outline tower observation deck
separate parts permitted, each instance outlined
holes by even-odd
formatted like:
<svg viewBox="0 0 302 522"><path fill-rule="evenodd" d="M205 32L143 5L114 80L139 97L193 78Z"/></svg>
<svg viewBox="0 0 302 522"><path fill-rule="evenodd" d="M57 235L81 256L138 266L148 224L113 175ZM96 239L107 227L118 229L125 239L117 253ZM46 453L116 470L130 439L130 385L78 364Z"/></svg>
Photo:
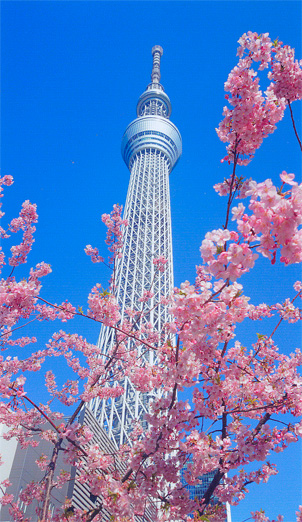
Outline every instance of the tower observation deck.
<svg viewBox="0 0 302 522"><path fill-rule="evenodd" d="M151 77L151 82L140 97L137 104L137 118L129 124L122 138L122 156L131 173L124 215L129 224L124 231L122 256L117 265L116 276L117 298L121 308L122 321L128 308L141 312L142 306L140 300L144 291L152 288L153 296L151 300L150 310L143 320L148 320L163 341L164 337L163 327L168 320L168 309L160 304L161 299L168 296L173 288L173 268L169 180L169 175L181 155L182 149L181 136L176 126L169 120L171 113L171 103L160 82L160 62L163 51L159 45L152 47L153 63ZM150 401L158 395L138 392L127 376L122 383L125 391L122 396L109 401L94 399L89 406L91 411L117 447L129 441L129 435L133 428L133 421L138 420L142 423L145 414L148 410ZM106 353L111 350L115 341L115 333L107 327L102 327L99 342L102 352ZM167 260L165 272L156 271L153 260L163 255ZM156 364L156 355L154 351L144 349L141 357L152 364ZM131 349L131 340L128 340L128 349Z"/></svg>

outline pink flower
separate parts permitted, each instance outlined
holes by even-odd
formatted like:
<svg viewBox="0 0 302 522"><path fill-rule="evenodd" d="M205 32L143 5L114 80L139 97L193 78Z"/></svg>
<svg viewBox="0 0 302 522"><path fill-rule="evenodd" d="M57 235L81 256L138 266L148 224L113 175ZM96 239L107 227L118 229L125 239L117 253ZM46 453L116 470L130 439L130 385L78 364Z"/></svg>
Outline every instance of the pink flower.
<svg viewBox="0 0 302 522"><path fill-rule="evenodd" d="M93 248L91 245L87 245L85 249L85 251L86 255L91 256L91 261L94 263L104 262L104 258L99 255L99 252L97 248Z"/></svg>
<svg viewBox="0 0 302 522"><path fill-rule="evenodd" d="M296 511L296 518L297 522L302 522L302 507L300 504L299 509L299 511Z"/></svg>
<svg viewBox="0 0 302 522"><path fill-rule="evenodd" d="M300 281L296 281L293 286L296 292L301 292L302 288L302 282Z"/></svg>
<svg viewBox="0 0 302 522"><path fill-rule="evenodd" d="M241 218L245 210L245 208L243 204L241 203L239 203L238 207L233 207L232 209L232 213L233 215L232 220L236 220Z"/></svg>
<svg viewBox="0 0 302 522"><path fill-rule="evenodd" d="M160 255L158 258L154 259L153 260L153 264L157 267L160 272L164 272L165 268L165 266L168 261L163 255Z"/></svg>
<svg viewBox="0 0 302 522"><path fill-rule="evenodd" d="M0 499L0 504L4 505L11 504L13 502L14 498L15 497L11 494L4 494Z"/></svg>
<svg viewBox="0 0 302 522"><path fill-rule="evenodd" d="M276 123L282 119L286 103L275 94L272 84L263 95L259 87L259 79L256 72L251 68L253 62L260 62L259 70L262 70L270 65L272 43L267 33L260 35L256 33L248 32L239 39L240 46L238 50L239 60L238 64L231 72L225 84L225 90L229 93L226 97L231 107L224 107L223 112L224 117L216 131L221 141L229 143L227 147L227 155L225 159L229 162L237 161L240 165L247 165L251 160L264 139L275 130ZM221 191L222 187L217 186L216 190Z"/></svg>
<svg viewBox="0 0 302 522"><path fill-rule="evenodd" d="M287 102L291 102L302 98L302 61L295 60L295 51L288 45L282 45L282 42L278 42L273 49L271 66L272 70L268 77L273 80L273 89L275 96L279 99L283 99Z"/></svg>
<svg viewBox="0 0 302 522"><path fill-rule="evenodd" d="M283 171L280 175L281 180L285 183L289 184L290 185L297 185L297 182L293 181L295 177L295 174L289 174L285 171Z"/></svg>
<svg viewBox="0 0 302 522"><path fill-rule="evenodd" d="M112 326L116 324L120 319L119 306L114 296L106 291L102 292L102 291L97 284L95 287L93 287L88 297L88 302L89 306L88 315L96 320L101 322L108 326Z"/></svg>
<svg viewBox="0 0 302 522"><path fill-rule="evenodd" d="M121 256L121 251L123 244L122 237L123 233L122 231L122 227L128 226L127 220L123 220L121 217L123 207L119 205L114 205L111 214L102 214L102 220L108 229L105 242L108 246L108 250L113 254L109 259L109 263L113 263L115 259L120 258ZM88 245L87 248L91 251L92 246ZM88 255L92 255L89 252Z"/></svg>
<svg viewBox="0 0 302 522"><path fill-rule="evenodd" d="M138 300L141 302L146 302L154 296L154 293L150 292L152 291L145 290L142 297Z"/></svg>

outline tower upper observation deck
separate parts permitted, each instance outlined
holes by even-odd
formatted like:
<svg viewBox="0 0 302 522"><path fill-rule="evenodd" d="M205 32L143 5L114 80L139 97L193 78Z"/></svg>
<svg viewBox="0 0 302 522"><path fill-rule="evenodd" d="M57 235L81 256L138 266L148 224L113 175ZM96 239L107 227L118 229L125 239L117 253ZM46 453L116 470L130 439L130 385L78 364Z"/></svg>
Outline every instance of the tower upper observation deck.
<svg viewBox="0 0 302 522"><path fill-rule="evenodd" d="M157 45L152 48L153 62L151 77L151 82L140 97L137 104L137 118L129 124L122 138L122 156L130 171L135 155L139 152L146 149L154 149L159 151L166 155L169 163L169 172L173 168L180 156L182 151L182 146L181 135L177 128L169 119L171 112L171 103L169 98L160 82L160 61L163 51L161 46Z"/></svg>

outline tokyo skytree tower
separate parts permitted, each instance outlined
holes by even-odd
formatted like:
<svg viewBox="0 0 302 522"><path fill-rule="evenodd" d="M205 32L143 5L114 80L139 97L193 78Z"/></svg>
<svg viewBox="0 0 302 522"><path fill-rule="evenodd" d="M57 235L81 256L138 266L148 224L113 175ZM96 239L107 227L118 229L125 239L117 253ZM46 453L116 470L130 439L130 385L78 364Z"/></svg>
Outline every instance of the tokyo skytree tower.
<svg viewBox="0 0 302 522"><path fill-rule="evenodd" d="M140 312L142 304L139 300L145 290L149 290L151 286L154 296L151 300L150 311L145 319L151 322L155 331L160 333L168 318L167 308L160 304L161 298L168 296L173 288L173 267L169 183L169 175L181 154L182 148L181 136L177 128L169 119L171 112L171 103L160 82L160 60L164 50L158 45L152 48L153 62L151 82L138 100L137 109L137 118L129 124L122 139L122 156L131 173L124 215L129 224L124 230L122 258L118 262L116 272L117 296L121 309L122 321L127 308ZM129 435L133 427L133 420L143 421L144 414L148 411L149 402L155 395L138 392L127 376L122 383L125 391L122 396L108 401L94 399L90 405L92 413L117 447L129 441ZM109 327L102 327L99 342L102 352L107 353L112 347L115 341L115 333ZM158 272L152 261L160 256L164 256L167 260L164 272ZM156 365L155 354L152 350L144 351L144 359ZM131 340L128 340L128 349L131 349Z"/></svg>

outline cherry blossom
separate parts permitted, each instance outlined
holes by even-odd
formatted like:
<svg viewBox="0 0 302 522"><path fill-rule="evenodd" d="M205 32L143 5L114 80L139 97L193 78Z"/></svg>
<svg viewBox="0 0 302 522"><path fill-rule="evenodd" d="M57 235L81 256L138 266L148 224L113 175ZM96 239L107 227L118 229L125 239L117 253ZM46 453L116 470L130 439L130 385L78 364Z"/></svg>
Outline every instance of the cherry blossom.
<svg viewBox="0 0 302 522"><path fill-rule="evenodd" d="M103 257L99 255L99 252L97 248L92 248L92 246L91 245L87 245L85 249L85 253L90 256L93 263L104 262L104 258Z"/></svg>
<svg viewBox="0 0 302 522"><path fill-rule="evenodd" d="M302 98L302 61L294 60L294 50L278 41L273 43L267 33L259 35L252 32L247 32L239 40L240 47L237 52L239 59L238 65L233 68L225 85L225 90L229 93L225 96L232 108L224 107L223 114L224 118L217 130L218 137L224 142L228 142L227 155L223 160L243 165L247 165L251 160L264 139L275 130L277 124L283 117L286 104ZM272 81L264 94L259 87L259 78L257 74L252 68L253 63L259 62L259 71L269 68L268 77Z"/></svg>
<svg viewBox="0 0 302 522"><path fill-rule="evenodd" d="M39 454L36 463L44 478L26 485L18 500L12 497L9 480L0 483L1 503L8 506L13 520L27 522L21 504L37 503L37 516L46 522L102 521L104 507L116 521L133 522L151 511L153 522L184 521L206 519L212 522L225 522L225 501L235 506L246 496L248 484L265 483L278 472L271 458L302 437L302 352L294 347L287 356L277 347L275 332L280 328L288 328L301 319L299 298L302 294L302 282L296 281L293 286L295 294L270 303L254 302L244 289L244 277L264 255L271 263L290 265L302 261L302 187L291 172L281 171L281 187L276 186L270 178L260 182L236 174L236 164L246 165L267 136L273 132L287 105L301 98L301 63L294 59L294 51L280 42L272 42L268 34L248 32L239 39L239 64L231 71L225 86L230 107L224 109L224 118L218 129L219 138L228 143L226 160L234 163L233 173L214 186L217 194L227 197L225 224L206 233L201 245L202 264L196 268L195 282L185 281L168 296L162 296L160 305L168 307L170 318L159 333L152 325L150 311L156 308L152 286L142 289L137 309L127 308L122 319L116 295L115 276L122 253L124 228L128 224L122 217L122 207L115 205L111 214L103 214L102 219L107 228L106 243L110 253L109 266L111 273L108 291L97 282L88 294L88 308L74 306L68 299L59 304L45 298L42 281L53 269L44 261L29 269L27 277L18 280L18 266L26 262L33 244L37 215L36 206L26 200L19 215L0 231L3 242L0 261L3 278L0 282L1 353L0 360L0 422L6 426L5 439L17 438L22 448L34 447ZM112 400L125 393L123 382L127 375L137 391L155 396L144 424L134 421L131 441L110 454L98 446L90 429L78 422L79 412L93 398ZM78 481L103 500L97 508L85 512L72 506L69 499L55 514L49 515L50 492L60 488L70 480L70 471L58 469L57 454L64 453L64 466L75 465ZM100 346L93 345L79 333L72 333L70 320L78 315L84 321L101 323L113 330L116 341L110 353L104 355ZM66 332L58 327L44 346L36 337L18 334L33 321L60 321L66 324ZM201 500L191 500L181 481L182 471L188 484L198 485L204 473L213 472L213 478ZM40 369L43 373L48 400L42 405L29 383ZM247 343L237 326L262 321L253 340ZM253 64L261 71L267 69L271 84L263 94ZM10 235L22 233L22 241L11 248L11 256L8 260L4 242ZM165 270L167 260L161 254L152 261L156 278ZM87 245L85 251L93 262L105 262L97 248ZM270 521L262 510L251 513L254 522L281 522L282 516ZM144 361L143 353L148 350L155 352L156 365ZM182 401L176 395L184 389L191 389L191 401ZM52 364L54 356L59 362L64 378L57 378ZM40 441L46 441L51 449L50 455L39 452ZM0 179L1 198L4 185L12 185L12 177L6 176ZM302 506L296 513L298 522L302 522ZM66 420L60 408L72 411ZM35 342L35 351L29 348Z"/></svg>
<svg viewBox="0 0 302 522"><path fill-rule="evenodd" d="M277 41L272 49L271 70L268 77L273 80L273 89L275 96L279 99L283 99L288 103L302 98L302 61L295 60L295 51L288 45L282 45L282 42Z"/></svg>
<svg viewBox="0 0 302 522"><path fill-rule="evenodd" d="M157 258L153 259L153 263L157 268L160 272L164 272L165 268L165 264L166 264L168 260L162 255L161 255Z"/></svg>
<svg viewBox="0 0 302 522"><path fill-rule="evenodd" d="M302 506L299 506L299 511L296 512L296 516L297 518L296 517L297 522L301 522L302 518Z"/></svg>

